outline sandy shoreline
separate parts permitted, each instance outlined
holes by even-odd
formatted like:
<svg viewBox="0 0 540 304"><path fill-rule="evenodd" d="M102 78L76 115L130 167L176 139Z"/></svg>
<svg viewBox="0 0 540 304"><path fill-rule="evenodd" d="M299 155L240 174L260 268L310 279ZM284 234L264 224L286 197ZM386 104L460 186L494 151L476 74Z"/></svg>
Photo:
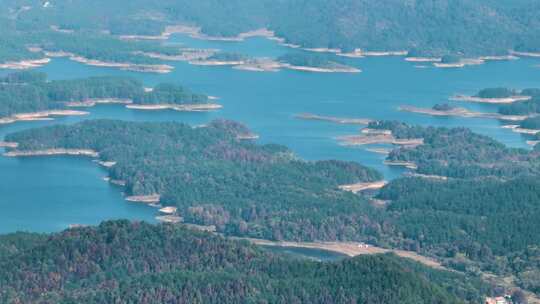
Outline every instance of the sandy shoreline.
<svg viewBox="0 0 540 304"><path fill-rule="evenodd" d="M341 124L353 124L366 125L373 121L373 120L369 119L357 118L345 118L328 116L324 116L315 114L307 113L303 113L301 114L295 115L295 118L306 120L324 121L336 123Z"/></svg>
<svg viewBox="0 0 540 304"><path fill-rule="evenodd" d="M526 101L531 99L531 97L529 96L518 96L520 95L501 98L485 98L473 96L461 95L455 95L449 98L451 99L449 100L460 101L479 103L500 104L509 104L521 101Z"/></svg>
<svg viewBox="0 0 540 304"><path fill-rule="evenodd" d="M86 156L90 157L95 158L99 157L99 153L93 150L87 149L72 149L56 148L51 149L27 151L23 151L15 150L4 153L3 155L7 157L23 157L46 156L58 156L62 155L75 156Z"/></svg>
<svg viewBox="0 0 540 304"><path fill-rule="evenodd" d="M71 60L80 63L91 66L104 67L117 68L123 70L139 72L157 73L160 74L170 73L175 67L169 65L163 64L140 64L120 62L109 62L93 59L86 58L82 56L73 53L62 51L44 51L45 55L51 57L67 57Z"/></svg>
<svg viewBox="0 0 540 304"><path fill-rule="evenodd" d="M481 65L485 63L485 60L478 58L465 58L467 59L462 59L457 62L449 63L437 62L433 62L433 66L437 67L438 68L462 68L466 66L473 65Z"/></svg>
<svg viewBox="0 0 540 304"><path fill-rule="evenodd" d="M386 249L361 243L351 242L298 242L276 241L248 238L233 238L236 239L245 240L256 245L271 246L316 249L329 251L343 254L352 257L363 255L382 254L391 252L401 257L411 259L433 268L447 270L439 262L434 259L420 255L414 252L410 251Z"/></svg>
<svg viewBox="0 0 540 304"><path fill-rule="evenodd" d="M208 58L217 53L217 50L211 49L195 49L192 48L188 49L182 49L180 54L174 55L168 55L159 53L151 52L147 52L137 51L132 54L138 55L142 55L150 58L163 60L168 61L189 61L204 60Z"/></svg>
<svg viewBox="0 0 540 304"><path fill-rule="evenodd" d="M23 70L35 68L45 65L50 62L50 58L43 58L41 59L28 60L14 61L9 61L4 63L0 63L0 69L6 69Z"/></svg>
<svg viewBox="0 0 540 304"><path fill-rule="evenodd" d="M439 62L443 59L439 57L407 57L403 60L410 62Z"/></svg>
<svg viewBox="0 0 540 304"><path fill-rule="evenodd" d="M383 180L383 181L370 182L360 183L345 185L340 185L339 188L340 189L344 191L352 192L353 193L357 193L368 190L377 190L382 188L388 184L388 182Z"/></svg>
<svg viewBox="0 0 540 304"><path fill-rule="evenodd" d="M514 132L516 133L534 135L540 133L540 130L534 129L521 128L519 125L506 125L501 127L501 128L510 129Z"/></svg>
<svg viewBox="0 0 540 304"><path fill-rule="evenodd" d="M414 162L400 161L395 161L385 160L383 163L386 165L391 166L395 166L404 167L413 170L417 170L418 168L418 167Z"/></svg>
<svg viewBox="0 0 540 304"><path fill-rule="evenodd" d="M283 68L289 69L292 70L308 72L327 73L359 73L363 71L360 69L351 67L333 68L312 67L306 66L298 66L287 64L282 64Z"/></svg>
<svg viewBox="0 0 540 304"><path fill-rule="evenodd" d="M516 51L512 50L511 52L510 50L510 54L515 56L522 57L540 57L540 52L524 52Z"/></svg>
<svg viewBox="0 0 540 304"><path fill-rule="evenodd" d="M125 198L126 201L133 202L149 204L158 204L160 201L161 196L158 194L152 194L150 195L128 196L126 197Z"/></svg>
<svg viewBox="0 0 540 304"><path fill-rule="evenodd" d="M353 135L341 136L336 139L341 142L342 145L351 146L365 145L376 144L391 144L401 146L412 146L410 147L421 145L423 144L423 139L397 139L391 134L363 134L359 135Z"/></svg>
<svg viewBox="0 0 540 304"><path fill-rule="evenodd" d="M195 39L211 41L221 41L238 42L243 41L248 38L257 37L262 37L271 38L275 37L274 32L267 29L263 28L241 33L236 36L227 37L219 36L213 36L202 33L201 27L186 25L175 25L173 26L167 26L161 35L125 35L119 36L120 39L129 40L166 40L173 34L184 34Z"/></svg>
<svg viewBox="0 0 540 304"><path fill-rule="evenodd" d="M0 141L0 148L9 148L14 149L18 147L18 143L14 142L8 142Z"/></svg>
<svg viewBox="0 0 540 304"><path fill-rule="evenodd" d="M21 121L33 121L48 120L52 120L54 116L77 116L88 115L90 112L67 110L52 110L48 111L44 111L31 113L25 113L15 114L9 117L0 118L0 124L9 124Z"/></svg>
<svg viewBox="0 0 540 304"><path fill-rule="evenodd" d="M128 99L110 98L104 98L100 99L89 99L84 101L76 102L67 102L64 104L68 107L93 107L99 104L125 104L125 105L134 103L133 102L133 101Z"/></svg>
<svg viewBox="0 0 540 304"><path fill-rule="evenodd" d="M234 69L257 72L276 72L280 71L283 66L282 64L269 58L257 58L259 59L249 60L244 63L244 64L233 66L233 70Z"/></svg>
<svg viewBox="0 0 540 304"><path fill-rule="evenodd" d="M456 108L449 110L443 111L431 109L414 107L412 106L400 106L397 110L408 112L421 114L433 116L450 116L470 118L481 118L496 119L510 121L522 121L528 118L530 116L522 115L505 115L497 113L492 113L476 112L463 108Z"/></svg>
<svg viewBox="0 0 540 304"><path fill-rule="evenodd" d="M219 104L155 104L149 105L133 104L129 104L125 107L129 109L142 110L171 110L187 112L204 112L217 110L222 108L223 106Z"/></svg>
<svg viewBox="0 0 540 304"><path fill-rule="evenodd" d="M382 148L366 148L365 150L369 152L371 152L384 155L389 155L391 153L392 149Z"/></svg>

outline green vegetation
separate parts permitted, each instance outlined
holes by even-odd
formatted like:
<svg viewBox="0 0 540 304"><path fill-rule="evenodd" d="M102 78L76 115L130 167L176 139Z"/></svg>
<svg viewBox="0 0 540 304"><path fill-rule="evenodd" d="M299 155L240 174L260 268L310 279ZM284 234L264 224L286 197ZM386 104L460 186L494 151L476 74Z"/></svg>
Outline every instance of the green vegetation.
<svg viewBox="0 0 540 304"><path fill-rule="evenodd" d="M193 104L206 102L208 98L204 95L191 93L188 89L172 84L159 84L150 92L145 92L142 83L134 79L125 77L93 77L85 79L47 81L46 75L42 73L30 72L11 73L0 79L0 118L7 117L20 113L28 113L54 109L66 109L66 102L80 102L93 99L114 98L131 100L135 103L140 104L170 103L175 104Z"/></svg>
<svg viewBox="0 0 540 304"><path fill-rule="evenodd" d="M460 56L454 55L446 55L441 58L441 63L446 64L453 64L460 63L462 59Z"/></svg>
<svg viewBox="0 0 540 304"><path fill-rule="evenodd" d="M529 96L532 98L529 100L516 102L508 105L500 106L499 109L499 113L503 114L512 115L531 115L540 114L540 89L536 89L532 88L533 89L526 89L522 90L520 94L524 96Z"/></svg>
<svg viewBox="0 0 540 304"><path fill-rule="evenodd" d="M178 85L164 83L166 84L160 84L153 88L152 91L142 94L138 94L133 97L134 103L139 104L157 104L161 103L174 104L194 104L203 103L208 101L208 96L201 94L193 94L190 90Z"/></svg>
<svg viewBox="0 0 540 304"><path fill-rule="evenodd" d="M418 167L417 172L422 174L446 176L456 178L476 178L480 177L511 178L519 176L540 174L540 159L538 154L522 149L509 148L489 137L477 134L465 128L452 128L454 129L412 126L403 123L392 121L378 121L370 124L368 128L390 130L396 138L401 139L424 138L424 144L413 148L405 147L394 149L387 158L392 161L414 162Z"/></svg>
<svg viewBox="0 0 540 304"><path fill-rule="evenodd" d="M348 68L337 56L333 55L314 53L303 52L301 53L290 53L282 56L278 58L279 61L296 66L307 67L324 68L328 69L339 68Z"/></svg>
<svg viewBox="0 0 540 304"><path fill-rule="evenodd" d="M514 276L521 287L538 293L539 289L533 282L540 272L540 240L534 232L540 229L537 219L540 215L539 202L540 152L509 148L485 136L477 135L466 129L426 128L410 127L400 122L374 122L369 127L390 130L399 138L424 138L424 144L413 148L407 147L397 148L388 156L388 160L413 162L418 165L417 173L441 176L437 178L425 178L407 177L394 180L380 191L378 198L389 202L386 209L393 224L403 237L407 248L439 256L451 267L471 273L482 271Z"/></svg>
<svg viewBox="0 0 540 304"><path fill-rule="evenodd" d="M476 96L482 98L507 98L513 96L518 95L517 91L506 88L487 88L487 89L480 90Z"/></svg>
<svg viewBox="0 0 540 304"><path fill-rule="evenodd" d="M495 54L506 54L509 49L532 52L540 50L537 31L539 23L535 17L540 10L540 5L521 2L511 5L503 5L498 1L462 0L456 1L442 0L436 3L426 0L416 1L412 4L387 0L375 2L349 0L333 1L321 0L245 1L235 0L231 1L203 0L195 2L186 0L167 0L150 3L144 0L124 1L53 1L45 8L42 1L32 0L28 1L10 1L0 8L0 26L7 35L3 35L0 47L0 61L13 60L38 56L25 50L26 45L36 43L48 45L52 49L72 51L78 55L94 59L145 63L154 61L148 58L131 54L126 50L150 48L146 43L120 41L106 35L135 35L158 36L170 25L184 24L197 25L206 35L231 37L247 31L266 27L274 31L288 42L308 47L320 47L337 48L348 51L358 48L377 51L394 50L404 50L416 56L439 56L450 55L471 56ZM154 50L173 51L152 42Z"/></svg>
<svg viewBox="0 0 540 304"><path fill-rule="evenodd" d="M207 60L220 61L231 62L244 61L248 59L248 57L242 54L237 53L223 52L219 52L207 58Z"/></svg>
<svg viewBox="0 0 540 304"><path fill-rule="evenodd" d="M268 253L244 242L226 240L225 238L170 225L153 226L145 223L130 223L126 221L104 222L96 228L77 228L49 236L20 234L2 237L11 239L16 255L0 256L0 302L5 303L230 303L358 303L458 303L465 303L466 299L477 304L485 287L478 284L478 289L458 290L467 279L457 274L429 269L424 266L389 255L364 256L330 263L323 263L288 258L284 256Z"/></svg>
<svg viewBox="0 0 540 304"><path fill-rule="evenodd" d="M432 107L433 110L440 111L450 111L456 108L447 103L444 104L437 104Z"/></svg>

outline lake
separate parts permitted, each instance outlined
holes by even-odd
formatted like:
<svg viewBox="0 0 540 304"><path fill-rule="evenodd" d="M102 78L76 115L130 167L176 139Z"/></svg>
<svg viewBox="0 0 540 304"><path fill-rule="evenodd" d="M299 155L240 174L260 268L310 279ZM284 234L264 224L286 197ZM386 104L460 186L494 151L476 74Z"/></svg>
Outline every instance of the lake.
<svg viewBox="0 0 540 304"><path fill-rule="evenodd" d="M19 130L60 123L68 124L87 119L105 118L135 121L178 121L193 124L202 124L217 118L231 119L244 123L260 136L260 143L278 143L288 146L301 157L308 160L335 159L355 161L380 170L388 180L398 176L404 171L383 165L384 155L368 152L364 148L339 146L334 137L357 133L362 126L333 124L328 122L298 120L294 116L300 112L331 116L399 120L414 124L455 127L467 127L479 133L489 135L510 146L527 148L526 137L502 128L499 121L488 119L444 117L433 117L397 111L400 105L431 107L435 104L447 102L448 97L457 93L472 94L483 88L503 86L517 88L540 87L540 61L531 59L490 63L458 69L418 68L398 57L346 59L349 64L361 68L364 72L357 74L326 74L295 71L267 72L240 71L226 67L207 67L195 66L182 62L172 62L176 69L170 74L149 74L86 66L63 58L56 59L38 70L48 73L51 79L62 79L104 75L127 75L140 79L149 87L161 82L178 82L198 92L220 97L219 103L224 106L223 110L208 113L148 112L129 110L117 105L104 105L89 109L92 115L81 117L68 117L50 121L16 123L0 127L0 136ZM45 232L62 230L72 224L96 224L103 220L120 218L137 219L154 222L155 209L146 206L124 202L120 189L103 181L107 172L88 159L71 157L12 159L0 157L0 234L19 230ZM217 42L196 40L185 36L175 35L166 43L194 47L215 48L260 57L277 57L293 50L263 38L255 38L242 42ZM456 103L457 105L485 112L496 110L495 106Z"/></svg>

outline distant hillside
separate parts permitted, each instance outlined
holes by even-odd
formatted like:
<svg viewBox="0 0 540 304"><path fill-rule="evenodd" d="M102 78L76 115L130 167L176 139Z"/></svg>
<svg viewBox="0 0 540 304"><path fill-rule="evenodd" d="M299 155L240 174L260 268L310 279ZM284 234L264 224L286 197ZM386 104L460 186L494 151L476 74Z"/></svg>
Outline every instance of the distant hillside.
<svg viewBox="0 0 540 304"><path fill-rule="evenodd" d="M391 0L372 1L366 0L271 0L229 1L207 0L192 1L186 0L165 0L161 1L131 0L107 1L57 0L45 1L29 0L11 0L0 9L0 24L5 32L12 34L16 28L19 33L42 32L52 29L74 31L85 35L89 32L119 35L160 35L167 25L188 24L200 26L203 33L214 36L234 36L246 31L267 27L289 42L307 47L320 47L339 48L347 51L357 48L375 51L393 50L408 51L417 56L431 55L460 54L467 56L505 54L512 49L523 51L540 51L540 22L537 17L540 13L540 4L529 1L434 0L395 1ZM4 43L8 50L0 50L0 54L18 47ZM10 37L20 43L22 37Z"/></svg>
<svg viewBox="0 0 540 304"><path fill-rule="evenodd" d="M19 234L1 237L0 244L7 242L16 254L5 254L5 247L0 247L0 302L5 303L360 303L451 304L464 303L435 283L447 284L454 274L433 271L390 255L365 256L333 263L323 263L287 258L265 252L245 243L230 241L218 236L188 230L178 226L166 225L154 226L143 223L130 223L126 221L105 222L96 228L79 228L48 236Z"/></svg>

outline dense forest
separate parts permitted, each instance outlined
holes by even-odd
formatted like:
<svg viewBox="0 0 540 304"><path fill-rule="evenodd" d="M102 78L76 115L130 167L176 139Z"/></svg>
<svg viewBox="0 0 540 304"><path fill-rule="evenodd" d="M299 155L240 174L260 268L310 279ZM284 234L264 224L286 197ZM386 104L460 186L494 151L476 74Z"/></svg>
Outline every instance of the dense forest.
<svg viewBox="0 0 540 304"><path fill-rule="evenodd" d="M528 100L515 102L507 105L503 105L499 107L499 113L507 115L536 115L540 114L540 89L533 88L521 90L520 94L524 96L529 96L532 98Z"/></svg>
<svg viewBox="0 0 540 304"><path fill-rule="evenodd" d="M424 174L424 177L405 177L394 180L381 190L377 197L387 202L388 215L394 214L393 222L407 242L410 249L431 253L443 258L451 267L470 272L485 271L514 275L519 286L538 293L540 289L537 280L540 274L540 240L535 232L539 229L537 218L540 214L540 183L540 151L509 148L488 137L475 134L466 129L424 128L396 122L374 122L369 127L392 130L398 138L424 138L424 144L416 147L402 147L393 150L387 159L412 162L418 165L417 173Z"/></svg>
<svg viewBox="0 0 540 304"><path fill-rule="evenodd" d="M426 128L419 132L413 128L411 132L416 133L411 138L424 138L424 144L414 148L404 147L393 150L387 158L391 161L402 161L415 163L418 167L418 173L451 177L456 178L475 178L482 177L509 178L526 175L540 175L540 154L522 149L509 148L489 137L473 133L469 129L461 128L448 129L444 128Z"/></svg>
<svg viewBox="0 0 540 304"><path fill-rule="evenodd" d="M294 66L324 68L330 69L335 68L342 68L347 67L344 63L344 61L333 55L314 53L308 53L304 52L302 53L290 53L279 57L278 60L284 63L293 65Z"/></svg>
<svg viewBox="0 0 540 304"><path fill-rule="evenodd" d="M160 36L168 25L186 24L198 26L205 35L230 37L248 31L266 27L274 31L288 42L311 48L337 48L347 52L359 48L372 51L409 51L412 56L442 56L451 54L459 57L498 54L505 54L510 50L533 52L540 50L537 14L540 10L540 6L526 1L517 2L468 0L451 1L447 0L394 1L318 0L271 0L233 1L202 0L196 2L185 0L168 0L153 2L143 0L127 1L75 1L57 0L44 2L37 0L16 0L5 3L0 10L0 29L4 33L0 47L0 61L37 57L26 50L26 46L36 44L48 50L62 50L93 59L108 61L146 63L153 63L153 59L133 54L132 50L152 50L162 52L175 52L170 48L153 42L149 43L117 40L113 37L124 35Z"/></svg>
<svg viewBox="0 0 540 304"><path fill-rule="evenodd" d="M188 89L176 84L159 84L149 92L145 91L143 84L137 80L126 77L94 77L82 79L48 81L45 74L36 72L18 72L0 78L0 118L7 117L20 113L28 113L54 109L66 109L66 102L81 102L93 99L115 98L131 100L137 104L154 104L158 103L179 104L194 104L207 102L209 98L205 95L193 93Z"/></svg>
<svg viewBox="0 0 540 304"><path fill-rule="evenodd" d="M97 227L73 229L51 235L16 234L0 237L4 244L10 244L8 251L0 246L0 302L5 303L292 303L400 303L421 304L480 303L481 295L490 290L485 285L473 282L456 273L430 269L425 266L390 255L365 256L333 262L313 262L270 253L241 241L232 241L219 236L189 230L180 226L168 225L155 226L143 223L130 223L126 221L104 222ZM466 290L458 290L465 282L472 282Z"/></svg>
<svg viewBox="0 0 540 304"><path fill-rule="evenodd" d="M243 138L251 132L243 126L230 121L215 121L204 127L193 128L186 125L173 123L134 123L114 121L88 121L73 126L56 126L20 132L7 136L6 140L20 143L18 150L27 151L51 148L93 149L99 152L102 160L118 162L110 169L110 178L126 182L126 192L130 195L161 194L161 204L176 206L186 222L213 226L224 234L279 240L346 240L365 241L385 247L402 248L437 257L450 267L465 271L475 276L487 271L502 275L514 275L519 286L536 292L540 291L535 279L540 273L540 256L538 231L539 201L539 152L508 148L489 138L462 128L453 129L411 126L399 122L383 121L371 123L370 128L390 129L397 138L425 138L422 146L397 148L388 156L389 160L413 161L418 164L418 172L428 177L404 177L393 180L375 196L385 204L372 204L369 198L338 190L339 185L380 180L381 174L354 163L335 161L306 162L298 159L285 147L274 145L258 145Z"/></svg>

